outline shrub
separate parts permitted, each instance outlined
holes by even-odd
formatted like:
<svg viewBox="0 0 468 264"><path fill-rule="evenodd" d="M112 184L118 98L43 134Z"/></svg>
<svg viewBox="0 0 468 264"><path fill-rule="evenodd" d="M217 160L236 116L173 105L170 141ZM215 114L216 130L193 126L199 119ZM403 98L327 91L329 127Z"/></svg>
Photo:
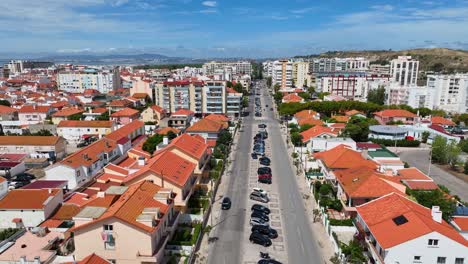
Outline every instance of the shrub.
<svg viewBox="0 0 468 264"><path fill-rule="evenodd" d="M353 220L351 219L337 220L339 219L329 219L330 225L335 226L353 226Z"/></svg>
<svg viewBox="0 0 468 264"><path fill-rule="evenodd" d="M419 147L421 142L417 140L405 140L407 139L400 140L396 140L396 142L395 144L395 140L385 139L381 139L371 138L370 140L374 143L386 146L390 146L391 147L396 145L398 147Z"/></svg>
<svg viewBox="0 0 468 264"><path fill-rule="evenodd" d="M2 241L8 238L20 230L16 228L9 228L2 230L0 233L0 241Z"/></svg>

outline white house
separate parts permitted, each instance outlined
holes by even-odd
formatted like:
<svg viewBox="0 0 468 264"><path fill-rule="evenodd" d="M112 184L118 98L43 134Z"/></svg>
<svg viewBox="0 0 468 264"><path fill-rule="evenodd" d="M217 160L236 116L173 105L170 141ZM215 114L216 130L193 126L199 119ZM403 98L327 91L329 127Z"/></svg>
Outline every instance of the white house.
<svg viewBox="0 0 468 264"><path fill-rule="evenodd" d="M378 264L389 263L466 263L468 256L468 241L450 225L442 219L442 213L437 205L431 209L424 207L409 199L399 194L392 193L357 207L356 224L362 238L364 238L368 246L371 258Z"/></svg>
<svg viewBox="0 0 468 264"><path fill-rule="evenodd" d="M22 125L23 124L35 124L45 122L48 116L53 112L54 108L48 106L26 105L19 109L18 112L18 118Z"/></svg>
<svg viewBox="0 0 468 264"><path fill-rule="evenodd" d="M63 137L69 142L78 142L88 136L97 136L101 137L106 135L114 131L116 127L114 121L97 121L75 120L64 120L59 123L57 127L57 134Z"/></svg>
<svg viewBox="0 0 468 264"><path fill-rule="evenodd" d="M60 189L17 189L9 192L4 198L0 200L0 228L32 227L36 227L53 214L58 206L63 202L63 191Z"/></svg>

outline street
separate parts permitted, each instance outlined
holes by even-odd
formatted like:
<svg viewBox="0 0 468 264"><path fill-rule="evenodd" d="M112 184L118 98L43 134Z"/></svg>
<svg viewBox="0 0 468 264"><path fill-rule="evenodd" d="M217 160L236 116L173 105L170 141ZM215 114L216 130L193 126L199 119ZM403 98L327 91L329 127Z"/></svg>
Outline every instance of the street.
<svg viewBox="0 0 468 264"><path fill-rule="evenodd" d="M234 148L233 171L223 176L223 180L226 185L224 196L230 197L232 201L232 206L231 210L222 211L218 214L214 212L213 230L209 235L216 240L210 244L208 263L212 264L225 263L257 263L260 251L269 252L272 257L284 263L324 263L317 241L311 229L304 205L302 195L299 191L284 139L281 133L279 122L274 118L273 112L268 109L273 106L272 99L268 94L263 88L261 97L263 112L263 117L253 117L253 95L249 109L250 115L244 118L243 123L244 127ZM273 184L259 186L268 192L271 199L268 205L272 210L270 226L278 230L279 237L273 240L273 245L268 248L249 243L250 227L249 223L250 215L250 208L253 203L248 197L252 187L259 185L256 181L256 171L259 161L251 159L250 155L252 147L252 138L259 123L266 123L269 136L267 143L266 155L270 157L272 161L271 167L273 172ZM219 203L221 196L219 192L215 203Z"/></svg>

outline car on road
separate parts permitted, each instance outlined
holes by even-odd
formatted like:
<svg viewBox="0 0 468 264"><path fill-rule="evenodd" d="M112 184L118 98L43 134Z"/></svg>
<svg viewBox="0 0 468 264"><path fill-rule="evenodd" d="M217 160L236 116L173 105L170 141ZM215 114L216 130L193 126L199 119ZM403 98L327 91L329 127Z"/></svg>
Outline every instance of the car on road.
<svg viewBox="0 0 468 264"><path fill-rule="evenodd" d="M269 223L259 218L251 218L250 221L250 225L252 226L259 225L264 226L268 226L269 228Z"/></svg>
<svg viewBox="0 0 468 264"><path fill-rule="evenodd" d="M266 166L270 166L271 161L270 160L268 157L263 157L259 159L260 164Z"/></svg>
<svg viewBox="0 0 468 264"><path fill-rule="evenodd" d="M260 188L256 187L254 189L253 187L253 192L256 192L266 196L268 196L268 193L264 190Z"/></svg>
<svg viewBox="0 0 468 264"><path fill-rule="evenodd" d="M267 247L271 245L272 244L271 239L264 235L259 233L258 233L255 232L250 235L249 241L252 243L263 245L265 247Z"/></svg>
<svg viewBox="0 0 468 264"><path fill-rule="evenodd" d="M255 225L256 226L252 226L251 230L252 232L256 232L260 233L264 235L266 235L270 238L273 239L278 237L278 234L276 230L272 228L267 226Z"/></svg>
<svg viewBox="0 0 468 264"><path fill-rule="evenodd" d="M276 260L269 258L271 259L262 259L257 262L257 264L282 264L282 263Z"/></svg>
<svg viewBox="0 0 468 264"><path fill-rule="evenodd" d="M255 116L258 117L262 117L262 114L257 112L256 114L255 112Z"/></svg>
<svg viewBox="0 0 468 264"><path fill-rule="evenodd" d="M252 159L258 159L258 155L256 153L252 153L251 155Z"/></svg>
<svg viewBox="0 0 468 264"><path fill-rule="evenodd" d="M268 125L261 123L263 124L258 124L258 128L266 128L267 126Z"/></svg>
<svg viewBox="0 0 468 264"><path fill-rule="evenodd" d="M251 218L259 218L267 222L269 222L269 218L268 215L262 213L258 211L252 211L251 216Z"/></svg>
<svg viewBox="0 0 468 264"><path fill-rule="evenodd" d="M272 171L270 167L259 167L257 171L258 174L271 174Z"/></svg>
<svg viewBox="0 0 468 264"><path fill-rule="evenodd" d="M258 180L258 182L266 184L272 184L272 180L271 177L259 177Z"/></svg>
<svg viewBox="0 0 468 264"><path fill-rule="evenodd" d="M252 192L249 197L251 200L255 200L260 202L267 203L269 202L269 200L268 196L264 195L261 194L256 192Z"/></svg>
<svg viewBox="0 0 468 264"><path fill-rule="evenodd" d="M258 204L254 204L253 206L252 204L251 211L257 210L255 211L260 211L266 214L270 214L270 209L267 207L263 205Z"/></svg>
<svg viewBox="0 0 468 264"><path fill-rule="evenodd" d="M222 210L227 210L231 208L231 201L229 197L224 197L224 199L222 201Z"/></svg>

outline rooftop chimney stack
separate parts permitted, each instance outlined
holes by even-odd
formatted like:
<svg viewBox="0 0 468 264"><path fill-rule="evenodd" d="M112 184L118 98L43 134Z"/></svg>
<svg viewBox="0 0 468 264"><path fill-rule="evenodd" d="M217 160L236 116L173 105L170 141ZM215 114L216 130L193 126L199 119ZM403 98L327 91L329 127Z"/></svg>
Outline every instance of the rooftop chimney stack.
<svg viewBox="0 0 468 264"><path fill-rule="evenodd" d="M442 223L442 212L440 211L440 207L438 206L432 206L431 212L432 218L435 221L439 223Z"/></svg>

